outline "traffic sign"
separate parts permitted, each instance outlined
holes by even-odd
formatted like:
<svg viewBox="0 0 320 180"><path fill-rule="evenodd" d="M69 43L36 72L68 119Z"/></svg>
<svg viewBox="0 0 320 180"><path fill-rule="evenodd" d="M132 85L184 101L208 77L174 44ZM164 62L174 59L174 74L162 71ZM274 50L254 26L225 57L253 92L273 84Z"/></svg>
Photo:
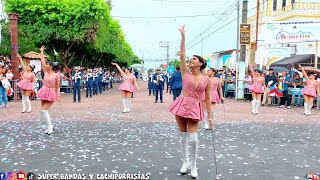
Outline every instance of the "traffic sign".
<svg viewBox="0 0 320 180"><path fill-rule="evenodd" d="M240 45L249 45L250 43L250 24L241 24L240 27Z"/></svg>

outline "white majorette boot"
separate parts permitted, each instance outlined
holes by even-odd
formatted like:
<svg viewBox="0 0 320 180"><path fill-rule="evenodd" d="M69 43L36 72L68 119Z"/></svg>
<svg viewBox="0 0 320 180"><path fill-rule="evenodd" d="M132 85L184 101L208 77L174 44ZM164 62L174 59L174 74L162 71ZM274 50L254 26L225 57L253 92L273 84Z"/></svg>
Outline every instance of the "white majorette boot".
<svg viewBox="0 0 320 180"><path fill-rule="evenodd" d="M22 95L22 104L23 108L21 112L24 113L26 112L26 99L24 95Z"/></svg>
<svg viewBox="0 0 320 180"><path fill-rule="evenodd" d="M123 104L124 108L123 113L126 113L127 111L127 100L125 99L121 100L123 101Z"/></svg>
<svg viewBox="0 0 320 180"><path fill-rule="evenodd" d="M260 106L261 101L256 100L255 113L258 114L258 109Z"/></svg>
<svg viewBox="0 0 320 180"><path fill-rule="evenodd" d="M191 172L190 174L193 179L197 179L198 178L198 174L197 170L196 163L198 148L198 133L196 132L194 133L189 133L190 150L190 168Z"/></svg>
<svg viewBox="0 0 320 180"><path fill-rule="evenodd" d="M47 127L47 131L45 131L45 134L50 135L53 133L53 127L51 121L50 114L49 116L48 110L42 110L41 113L41 117L45 122Z"/></svg>
<svg viewBox="0 0 320 180"><path fill-rule="evenodd" d="M25 100L27 105L27 113L30 113L32 111L31 102L28 96L25 96Z"/></svg>
<svg viewBox="0 0 320 180"><path fill-rule="evenodd" d="M253 99L252 102L252 114L254 114L255 116L256 112L256 99Z"/></svg>
<svg viewBox="0 0 320 180"><path fill-rule="evenodd" d="M307 111L308 115L311 115L311 110L313 106L313 103L308 103L308 113Z"/></svg>
<svg viewBox="0 0 320 180"><path fill-rule="evenodd" d="M185 175L187 172L190 165L189 160L189 143L188 138L189 140L188 135L190 133L186 132L180 132L181 140L181 149L183 161L183 164L180 170L181 175Z"/></svg>
<svg viewBox="0 0 320 180"><path fill-rule="evenodd" d="M212 122L213 120L212 124L215 120L215 111L212 111ZM214 125L213 123L213 127L214 129Z"/></svg>
<svg viewBox="0 0 320 180"><path fill-rule="evenodd" d="M308 112L309 107L309 103L308 102L304 102L304 113L307 117L309 115Z"/></svg>
<svg viewBox="0 0 320 180"><path fill-rule="evenodd" d="M204 114L204 125L206 130L210 129L209 128L208 114L208 113L205 109Z"/></svg>
<svg viewBox="0 0 320 180"><path fill-rule="evenodd" d="M131 111L130 107L131 109L131 100L127 100L127 112L130 112Z"/></svg>

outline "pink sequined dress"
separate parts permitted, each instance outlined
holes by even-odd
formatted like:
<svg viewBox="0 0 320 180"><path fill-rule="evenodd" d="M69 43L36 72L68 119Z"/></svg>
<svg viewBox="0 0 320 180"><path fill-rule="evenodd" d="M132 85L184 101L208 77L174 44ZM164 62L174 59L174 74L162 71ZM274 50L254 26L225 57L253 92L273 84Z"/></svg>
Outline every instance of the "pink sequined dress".
<svg viewBox="0 0 320 180"><path fill-rule="evenodd" d="M304 96L305 95L316 97L316 90L318 86L318 82L315 80L313 80L307 79L307 87L301 90L301 92Z"/></svg>
<svg viewBox="0 0 320 180"><path fill-rule="evenodd" d="M216 103L220 103L220 97L218 91L219 84L221 83L220 79L216 77L214 77L213 83L211 80L211 102Z"/></svg>
<svg viewBox="0 0 320 180"><path fill-rule="evenodd" d="M33 81L35 77L34 73L30 73L28 76L26 72L24 72L23 75L23 79L17 83L17 86L24 90L28 90L29 91L34 90L34 83L31 81Z"/></svg>
<svg viewBox="0 0 320 180"><path fill-rule="evenodd" d="M195 81L193 75L189 73L184 77L182 82L183 86L182 94L170 105L169 110L173 115L176 115L185 118L191 119L195 121L199 121L203 120L204 117L203 110L201 107L201 100L206 88L207 84L210 83L210 79L208 77L204 76L203 76L195 90Z"/></svg>
<svg viewBox="0 0 320 180"><path fill-rule="evenodd" d="M252 92L260 94L264 93L263 85L264 79L264 78L253 77L253 84L248 87L248 89Z"/></svg>
<svg viewBox="0 0 320 180"><path fill-rule="evenodd" d="M134 85L133 85L135 77L131 74L129 75L125 75L123 76L124 82L120 85L119 89L123 91L134 92L135 88L134 90Z"/></svg>
<svg viewBox="0 0 320 180"><path fill-rule="evenodd" d="M43 81L43 86L37 93L37 97L41 99L41 100L50 101L57 101L59 96L58 96L60 92L58 91L57 93L56 82L59 81L60 81L60 75L56 73L52 74L49 78L48 72L47 74L46 72Z"/></svg>

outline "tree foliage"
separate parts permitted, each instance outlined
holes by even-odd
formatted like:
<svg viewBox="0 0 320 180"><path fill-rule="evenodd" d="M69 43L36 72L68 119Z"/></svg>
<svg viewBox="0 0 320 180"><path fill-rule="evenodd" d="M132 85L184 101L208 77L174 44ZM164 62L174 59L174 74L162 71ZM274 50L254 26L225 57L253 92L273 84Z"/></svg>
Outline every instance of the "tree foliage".
<svg viewBox="0 0 320 180"><path fill-rule="evenodd" d="M128 65L132 63L132 60L137 58L134 54L131 47L126 41L120 25L118 21L112 19L110 12L111 8L111 3L103 0L5 0L6 12L13 12L19 14L19 37L20 53L24 53L36 49L42 44L47 45L47 53L54 59L60 59L64 66L68 66L70 63L80 65L94 66L103 65L108 65L111 61L115 61L121 64ZM2 40L10 43L5 30L2 34L7 37ZM55 50L58 54L59 58L55 58ZM1 50L2 53L8 50Z"/></svg>
<svg viewBox="0 0 320 180"><path fill-rule="evenodd" d="M174 67L175 68L178 66L180 66L180 61L178 60L172 60L174 61L170 61L169 64L169 65Z"/></svg>

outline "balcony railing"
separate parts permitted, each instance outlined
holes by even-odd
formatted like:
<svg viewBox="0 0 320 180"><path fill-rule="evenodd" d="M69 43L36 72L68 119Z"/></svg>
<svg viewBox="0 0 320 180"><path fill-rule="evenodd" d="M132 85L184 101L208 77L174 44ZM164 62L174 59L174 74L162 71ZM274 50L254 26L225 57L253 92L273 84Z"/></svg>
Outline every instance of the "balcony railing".
<svg viewBox="0 0 320 180"><path fill-rule="evenodd" d="M316 15L320 15L320 3L295 3L290 5L289 5L278 10L274 11L268 11L260 12L259 14L260 20L261 18L263 22L263 19L268 17L271 18L267 20L273 20L275 21L289 17L293 15L301 15L305 16ZM248 22L250 22L255 21L256 17L256 15L255 15L248 18Z"/></svg>

